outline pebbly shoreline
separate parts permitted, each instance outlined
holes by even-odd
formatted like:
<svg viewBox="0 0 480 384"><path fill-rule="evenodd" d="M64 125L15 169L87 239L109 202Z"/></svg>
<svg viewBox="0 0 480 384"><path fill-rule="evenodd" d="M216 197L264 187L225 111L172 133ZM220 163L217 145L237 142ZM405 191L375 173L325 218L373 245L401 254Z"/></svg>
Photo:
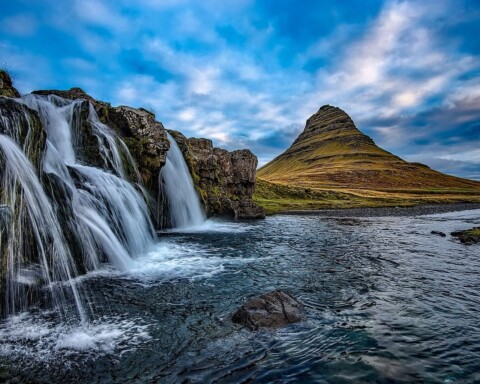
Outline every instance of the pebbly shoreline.
<svg viewBox="0 0 480 384"><path fill-rule="evenodd" d="M459 203L457 204L420 205L419 206L403 207L386 207L364 208L327 209L323 210L308 210L288 211L280 212L279 215L313 215L327 217L374 217L397 216L417 216L452 212L470 210L480 209L480 203Z"/></svg>

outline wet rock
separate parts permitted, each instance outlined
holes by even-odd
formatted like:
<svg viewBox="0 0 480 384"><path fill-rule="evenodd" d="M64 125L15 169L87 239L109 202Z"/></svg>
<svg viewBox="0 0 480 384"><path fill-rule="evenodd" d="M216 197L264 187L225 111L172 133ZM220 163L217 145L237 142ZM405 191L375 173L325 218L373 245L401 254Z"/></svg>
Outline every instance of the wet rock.
<svg viewBox="0 0 480 384"><path fill-rule="evenodd" d="M276 290L251 299L232 315L232 321L247 327L251 330L256 330L262 328L278 328L289 324L298 322L302 320L303 305L290 295L280 290Z"/></svg>
<svg viewBox="0 0 480 384"><path fill-rule="evenodd" d="M26 155L36 168L40 169L42 164L44 151L46 143L46 133L43 128L37 112L29 108L24 104L14 99L10 98L0 97L0 129L0 133L8 136L16 142L22 148ZM0 176L2 172L1 166L0 169ZM2 161L0 158L0 165ZM0 189L0 196L2 192Z"/></svg>
<svg viewBox="0 0 480 384"><path fill-rule="evenodd" d="M467 230L451 232L452 237L457 237L460 241L462 243L468 245L476 244L480 243L480 227L476 227Z"/></svg>
<svg viewBox="0 0 480 384"><path fill-rule="evenodd" d="M12 213L11 208L5 205L0 205L0 244L6 244L10 236L10 232L12 216ZM0 275L2 275L1 271L1 267L0 270Z"/></svg>
<svg viewBox="0 0 480 384"><path fill-rule="evenodd" d="M256 169L258 162L256 156L248 150L244 149L230 152L219 148L214 148L211 140L200 138L187 138L177 131L169 131L178 144L184 155L195 185L208 216L229 216L237 219L258 218L265 218L265 211L252 200L255 185Z"/></svg>
<svg viewBox="0 0 480 384"><path fill-rule="evenodd" d="M430 232L432 233L430 234L437 235L442 237L446 237L446 234L443 232L434 230Z"/></svg>
<svg viewBox="0 0 480 384"><path fill-rule="evenodd" d="M158 195L158 175L161 168L165 163L169 145L163 125L156 119L154 114L142 108L133 108L126 106L118 106L120 107L110 108L107 115L104 119L105 123L116 130L123 138L137 164L145 186L151 191L153 196Z"/></svg>

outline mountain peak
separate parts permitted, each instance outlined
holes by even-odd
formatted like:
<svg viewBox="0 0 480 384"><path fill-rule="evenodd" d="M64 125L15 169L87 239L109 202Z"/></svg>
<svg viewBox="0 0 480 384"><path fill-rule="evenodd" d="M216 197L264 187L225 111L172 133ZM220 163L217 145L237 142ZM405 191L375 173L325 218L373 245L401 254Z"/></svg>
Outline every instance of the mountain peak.
<svg viewBox="0 0 480 384"><path fill-rule="evenodd" d="M304 187L353 188L380 190L404 188L426 188L447 187L468 188L474 186L478 189L478 182L457 178L439 173L419 164L407 162L377 146L371 138L360 131L347 113L338 107L324 104L317 112L307 119L305 127L303 131L286 151L259 170L257 174L260 179Z"/></svg>
<svg viewBox="0 0 480 384"><path fill-rule="evenodd" d="M344 144L344 151L352 150L355 151L359 149L361 144L376 147L372 139L358 130L350 116L344 111L337 107L329 105L324 105L317 112L307 119L305 129L293 143L290 149L297 150L301 148L305 149L305 145L314 150L333 142L337 141Z"/></svg>

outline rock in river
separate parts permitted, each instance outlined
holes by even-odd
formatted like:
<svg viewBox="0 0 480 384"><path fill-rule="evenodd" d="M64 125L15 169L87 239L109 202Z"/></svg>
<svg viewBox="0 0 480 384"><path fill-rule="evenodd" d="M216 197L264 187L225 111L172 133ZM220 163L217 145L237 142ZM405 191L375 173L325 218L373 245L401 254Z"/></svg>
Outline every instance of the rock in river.
<svg viewBox="0 0 480 384"><path fill-rule="evenodd" d="M257 297L252 298L233 314L232 321L245 326L252 330L256 330L260 328L278 328L289 324L298 322L302 320L303 305L290 295L280 290L276 290Z"/></svg>
<svg viewBox="0 0 480 384"><path fill-rule="evenodd" d="M458 238L459 239L461 243L468 245L476 244L480 243L480 227L474 227L474 228L466 230L452 232L451 235Z"/></svg>

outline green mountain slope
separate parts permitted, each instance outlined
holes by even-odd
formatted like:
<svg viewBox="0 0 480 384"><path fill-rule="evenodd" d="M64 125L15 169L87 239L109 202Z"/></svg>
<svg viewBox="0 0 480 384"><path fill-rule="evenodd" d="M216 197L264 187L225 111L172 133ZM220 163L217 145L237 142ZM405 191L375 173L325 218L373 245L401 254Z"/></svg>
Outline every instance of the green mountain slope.
<svg viewBox="0 0 480 384"><path fill-rule="evenodd" d="M372 139L358 130L350 117L341 109L327 105L320 108L318 112L308 119L304 130L294 142L290 148L258 171L257 177L263 180L296 186L381 190L453 188L458 189L480 189L480 183L443 174L421 164L408 162L378 147Z"/></svg>

